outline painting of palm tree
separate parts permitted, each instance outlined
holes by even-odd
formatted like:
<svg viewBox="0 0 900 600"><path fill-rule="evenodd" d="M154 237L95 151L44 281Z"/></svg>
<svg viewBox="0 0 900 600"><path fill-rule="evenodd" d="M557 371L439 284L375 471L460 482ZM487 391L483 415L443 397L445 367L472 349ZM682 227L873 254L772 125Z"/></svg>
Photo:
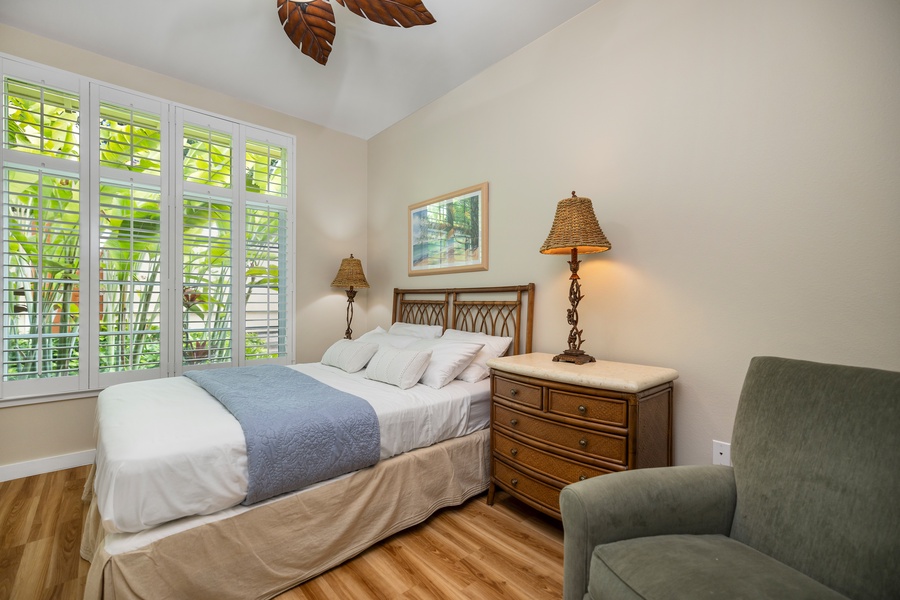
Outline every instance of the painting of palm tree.
<svg viewBox="0 0 900 600"><path fill-rule="evenodd" d="M409 211L409 275L416 275L483 270L488 270L487 253L487 219L488 183L483 183L410 206Z"/></svg>

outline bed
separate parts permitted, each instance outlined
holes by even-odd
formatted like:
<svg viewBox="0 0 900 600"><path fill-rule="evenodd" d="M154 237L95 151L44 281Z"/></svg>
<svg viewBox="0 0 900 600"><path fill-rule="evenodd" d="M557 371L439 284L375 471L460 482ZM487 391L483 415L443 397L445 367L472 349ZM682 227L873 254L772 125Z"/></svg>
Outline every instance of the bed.
<svg viewBox="0 0 900 600"><path fill-rule="evenodd" d="M91 562L84 596L85 600L120 600L144 598L270 598L343 562L390 535L421 522L442 507L457 505L487 489L489 478L489 380L463 382L455 380L436 390L419 383L405 390L376 384L372 404L382 425L379 455L376 464L246 506L240 503L243 493L240 443L234 441L235 424L224 409L212 416L198 407L217 402L182 377L110 387L98 403L98 456L83 498L90 503L81 541L81 556ZM448 337L469 332L512 338L508 353L531 352L534 284L520 286L394 290L392 324L436 327ZM162 513L154 496L169 496L194 482L166 479L154 471L187 474L189 479L204 480L206 464L227 463L232 470L194 495L197 502L170 501L183 513ZM327 365L315 363L291 367L336 389L365 395L359 372L355 377ZM167 456L146 459L152 453L133 431L141 431L142 426L167 433L155 442L167 448ZM404 402L427 407L424 412L409 413ZM130 469L139 475L127 478Z"/></svg>

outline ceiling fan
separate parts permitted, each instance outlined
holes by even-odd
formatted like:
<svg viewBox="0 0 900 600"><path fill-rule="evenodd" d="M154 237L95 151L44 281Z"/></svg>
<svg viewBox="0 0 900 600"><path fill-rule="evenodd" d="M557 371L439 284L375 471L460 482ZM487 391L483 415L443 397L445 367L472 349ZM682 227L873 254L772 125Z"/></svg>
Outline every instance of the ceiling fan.
<svg viewBox="0 0 900 600"><path fill-rule="evenodd" d="M302 1L290 0L276 0L279 17L285 32L292 42L305 54L322 65L326 64L331 51L336 32L334 13L331 3L325 0ZM381 25L409 27L432 24L436 21L421 0L335 0L340 4L360 16Z"/></svg>

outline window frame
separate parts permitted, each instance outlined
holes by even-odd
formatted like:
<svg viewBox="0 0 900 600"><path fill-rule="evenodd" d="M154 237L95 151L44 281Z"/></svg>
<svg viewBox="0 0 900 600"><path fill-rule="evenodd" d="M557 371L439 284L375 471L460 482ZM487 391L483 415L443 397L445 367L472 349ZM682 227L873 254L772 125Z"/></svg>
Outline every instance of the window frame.
<svg viewBox="0 0 900 600"><path fill-rule="evenodd" d="M295 136L213 113L0 53L0 80L18 79L76 94L79 100L79 161L5 149L5 127L0 148L0 170L12 166L76 174L79 180L80 222L80 273L79 367L77 376L9 381L0 380L0 407L92 396L105 387L124 382L181 375L186 369L222 367L264 363L292 364L294 360L295 237L296 141ZM160 188L160 363L158 368L100 372L100 230L100 181ZM227 197L232 206L231 327L231 362L183 366L181 322L183 195ZM248 206L272 206L284 211L286 247L280 250L285 269L279 271L279 285L286 288L279 300L278 324L284 327L285 354L276 358L248 359L245 355L246 314L242 296L246 285L245 217ZM100 166L100 108L102 102L160 116L160 175ZM231 188L220 188L183 180L182 133L185 122L196 125L209 124L231 132ZM245 172L246 140L269 142L285 149L286 198L246 191ZM4 112L1 119L6 122L4 86ZM0 285L6 283L0 272Z"/></svg>

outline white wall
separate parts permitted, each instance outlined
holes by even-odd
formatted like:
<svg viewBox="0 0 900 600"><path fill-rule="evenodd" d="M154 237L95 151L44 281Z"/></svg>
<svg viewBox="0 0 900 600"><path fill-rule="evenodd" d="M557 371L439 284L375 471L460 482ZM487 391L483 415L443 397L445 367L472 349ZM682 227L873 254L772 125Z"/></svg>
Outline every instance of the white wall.
<svg viewBox="0 0 900 600"><path fill-rule="evenodd" d="M0 24L0 52L37 62L211 112L296 135L296 211L297 233L296 358L298 362L317 361L328 344L341 337L345 329L346 295L329 287L343 258L353 252L368 267L366 252L366 189L367 145L365 141L220 94L189 83L160 75ZM87 398L44 404L0 408L0 481L3 477L3 465L27 463L56 456L83 452L94 448L93 425L95 398ZM357 296L358 314L353 323L363 330L365 324L366 293ZM6 472L17 474L30 468L26 465Z"/></svg>
<svg viewBox="0 0 900 600"><path fill-rule="evenodd" d="M552 223L556 202L574 191L591 199L613 250L584 258L581 273L585 298L579 310L588 352L603 359L672 367L680 371L675 400L675 462L681 464L711 462L711 439L730 440L735 409L747 363L753 355L776 355L900 370L900 63L900 3L893 0L680 0L669 2L605 0L369 142L369 326L389 322L391 288L537 283L535 350L555 353L566 347L567 259L537 253ZM410 204L483 181L490 181L490 271L478 273L408 278L406 272L406 208Z"/></svg>

